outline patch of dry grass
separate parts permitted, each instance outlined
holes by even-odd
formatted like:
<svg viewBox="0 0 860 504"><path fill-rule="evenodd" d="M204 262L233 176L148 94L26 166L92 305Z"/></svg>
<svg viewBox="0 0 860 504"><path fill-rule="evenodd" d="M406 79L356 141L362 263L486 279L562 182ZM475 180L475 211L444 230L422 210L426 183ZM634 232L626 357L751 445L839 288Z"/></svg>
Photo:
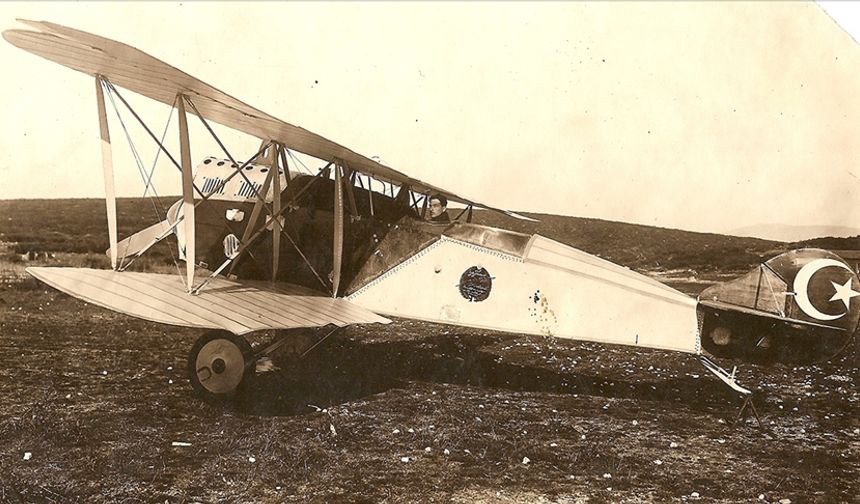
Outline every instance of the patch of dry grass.
<svg viewBox="0 0 860 504"><path fill-rule="evenodd" d="M183 361L198 332L143 322L95 308L43 287L37 290L0 289L0 397L0 501L47 502L309 502L639 502L694 501L694 491L706 502L757 502L760 493L769 501L849 502L856 493L860 460L856 352L837 362L813 366L743 366L745 383L762 383L759 404L767 429L729 425L739 403L694 360L669 353L459 330L404 320L385 327L351 328L331 338L298 366L275 356L283 371L261 374L234 408L213 407L192 397Z"/></svg>

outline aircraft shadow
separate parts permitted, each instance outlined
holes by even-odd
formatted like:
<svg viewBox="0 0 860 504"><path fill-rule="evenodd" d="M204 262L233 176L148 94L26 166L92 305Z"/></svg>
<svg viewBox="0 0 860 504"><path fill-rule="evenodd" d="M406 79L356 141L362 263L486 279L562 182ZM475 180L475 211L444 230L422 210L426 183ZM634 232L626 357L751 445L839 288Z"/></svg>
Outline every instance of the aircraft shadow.
<svg viewBox="0 0 860 504"><path fill-rule="evenodd" d="M366 343L358 340L334 336L321 347L302 359L283 362L275 354L274 362L282 369L258 374L244 388L234 406L240 413L264 416L283 416L301 414L313 411L312 405L321 408L359 399L404 386L414 381L469 385L523 392L542 392L656 401L683 402L687 408L711 412L722 409L728 404L738 405L738 396L717 380L684 378L619 379L579 372L559 372L547 368L506 362L495 353L481 349L493 343L493 337L467 334L452 334L426 337L419 340Z"/></svg>

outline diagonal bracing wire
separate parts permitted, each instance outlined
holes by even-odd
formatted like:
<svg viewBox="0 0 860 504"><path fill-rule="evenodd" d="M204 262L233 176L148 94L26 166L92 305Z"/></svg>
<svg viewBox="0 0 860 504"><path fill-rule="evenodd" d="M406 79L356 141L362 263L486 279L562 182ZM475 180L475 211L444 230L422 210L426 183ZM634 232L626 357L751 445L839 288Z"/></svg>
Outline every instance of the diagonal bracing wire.
<svg viewBox="0 0 860 504"><path fill-rule="evenodd" d="M238 164L226 147L197 108L193 101L185 95L181 95L181 99L190 105L204 126L234 166L238 166ZM271 214L271 210L265 202L265 198L259 194L259 190L249 179L242 168L248 164L257 157L256 155L243 163L240 168L235 171L240 174L245 181L250 187L255 197L263 201L264 208ZM269 141L261 151L262 153L274 143Z"/></svg>
<svg viewBox="0 0 860 504"><path fill-rule="evenodd" d="M103 82L111 91L110 95L115 94L132 114L138 122L146 131L159 148L159 152L163 151L168 157L176 168L181 171L181 167L176 160L164 146L163 139L167 131L167 126L161 141L157 138L147 125L113 85L105 79ZM220 190L235 174L235 173L221 183L221 185L208 195L204 195L200 189L194 184L192 184L193 188L201 196L200 200L195 203L195 207L206 201L214 194ZM178 218L175 223L162 233L150 246L160 241L168 236L184 217ZM127 268L134 260L142 255L149 247L146 247L137 254L123 269ZM251 252L251 256L256 262L256 259ZM174 256L174 263L179 267ZM119 112L114 102L114 108ZM176 103L174 99L174 108ZM233 231L228 228L228 231Z"/></svg>
<svg viewBox="0 0 860 504"><path fill-rule="evenodd" d="M134 158L140 175L145 184L143 197L146 197L148 190L151 185L151 180L158 158L157 153L148 177L140 155L132 139L127 127L113 98L113 86L104 80L100 81L109 98L112 106L121 125ZM163 220L156 201L159 197L157 192L152 185L152 194L149 198L155 213L159 221ZM125 250L122 256L122 261L118 269L121 271L125 270L139 255L131 259L127 264L123 264L130 241L125 244ZM180 274L178 262L171 249L170 251L173 262ZM165 126L165 135L172 115L172 107L171 113L168 119L168 125ZM160 206L160 199L158 203Z"/></svg>
<svg viewBox="0 0 860 504"><path fill-rule="evenodd" d="M260 193L258 188L252 183L244 173L243 168L267 149L272 146L274 142L268 142L256 155L250 158L234 172L240 174L252 190L256 197L262 204L270 218L265 222L260 231L248 240L248 243L240 243L239 253L233 258L229 258L206 279L196 287L192 289L192 293L198 293L204 287L228 265L233 262L244 252L248 252L253 257L249 247L261 233L266 229L270 222L285 236L321 284L328 289L328 285L324 282L318 273L290 235L285 231L278 218L284 211L283 209L276 217L273 210ZM211 127L203 115L189 97L182 95L183 99L190 105L202 123L221 148L233 165L238 165L235 159ZM280 176L277 169L271 176ZM273 197L280 197L280 195L273 195ZM291 157L296 158L290 153ZM294 198L298 197L298 193Z"/></svg>
<svg viewBox="0 0 860 504"><path fill-rule="evenodd" d="M240 247L238 253L233 258L229 258L206 279L196 287L192 289L192 293L197 293L230 264L235 261L245 252L250 253L250 248L253 243L263 235L270 223L279 228L283 236L285 236L314 275L323 287L331 293L331 289L325 282L293 239L280 224L278 218L284 214L289 208L291 204L307 191L319 177L317 176L287 200L278 215L273 216L256 232L248 239L246 243L240 243Z"/></svg>
<svg viewBox="0 0 860 504"><path fill-rule="evenodd" d="M133 115L140 125L142 126L152 139L168 157L177 170L182 171L181 166L159 140L151 130L124 98L110 81L105 81L112 91L122 102L125 106ZM192 184L193 189L203 198L204 196L201 190L194 184Z"/></svg>
<svg viewBox="0 0 860 504"><path fill-rule="evenodd" d="M290 149L284 148L284 149L290 157L292 159L302 167L303 167L306 172L310 175L313 175L312 171L296 156L294 154Z"/></svg>
<svg viewBox="0 0 860 504"><path fill-rule="evenodd" d="M163 151L177 169L181 171L181 167L164 145L164 141L173 112L173 107L161 139L156 136L110 81L103 80L102 84L107 90L113 106L122 125L140 173L145 185L144 197L151 187L154 197L158 198L157 192L151 182L159 154ZM119 113L119 109L113 99L114 93L158 146L153 167L147 172L143 166L143 162ZM257 198L262 199L263 205L271 216L272 210L259 193L259 189L254 186L243 172L244 168L273 144L270 142L228 177L210 194L205 194L194 184L193 189L199 194L201 199L194 205L196 206L206 201L237 174L241 175L249 185ZM280 224L275 215L270 217L274 224L293 246L322 285L329 288L292 238ZM191 100L186 96L181 96L192 107L204 125L234 165L239 165L217 136ZM251 245L262 233L266 228L265 224L240 250L240 254L247 251L256 262L253 252L249 250ZM292 159L309 172L308 167L288 149L284 149ZM172 226L156 239L155 243L166 237L181 220L180 217ZM133 258L122 269L128 267L135 259L141 255L145 248ZM311 185L308 185L291 199L295 199ZM173 257L174 264L179 275L177 258ZM158 215L158 210L153 200L153 207ZM285 207L281 212L282 214L289 207ZM199 291L202 285L194 290Z"/></svg>

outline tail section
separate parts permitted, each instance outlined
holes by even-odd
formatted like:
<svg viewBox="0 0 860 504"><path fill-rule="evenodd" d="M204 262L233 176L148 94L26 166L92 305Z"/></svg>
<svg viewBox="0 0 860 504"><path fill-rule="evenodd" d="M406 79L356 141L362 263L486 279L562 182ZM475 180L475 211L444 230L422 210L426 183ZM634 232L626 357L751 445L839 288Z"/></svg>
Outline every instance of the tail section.
<svg viewBox="0 0 860 504"><path fill-rule="evenodd" d="M754 360L796 362L814 362L835 357L847 346L856 331L860 317L860 279L847 263L834 253L820 249L798 249L774 257L740 278L708 288L699 295L699 308L705 313L702 334L702 347L716 356L737 357Z"/></svg>

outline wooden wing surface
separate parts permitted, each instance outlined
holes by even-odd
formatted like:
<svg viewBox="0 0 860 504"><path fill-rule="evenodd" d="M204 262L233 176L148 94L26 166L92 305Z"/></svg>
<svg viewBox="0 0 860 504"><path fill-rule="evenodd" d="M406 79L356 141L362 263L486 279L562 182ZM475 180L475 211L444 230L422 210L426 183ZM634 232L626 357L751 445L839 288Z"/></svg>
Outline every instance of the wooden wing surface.
<svg viewBox="0 0 860 504"><path fill-rule="evenodd" d="M259 330L287 329L333 325L341 327L352 324L389 323L389 320L343 299L333 298L302 287L283 283L237 281L216 277L199 295L190 295L186 292L183 278L177 275L131 272L82 268L32 267L26 271L36 278L63 292L96 305L143 319L173 325L226 330L240 335Z"/></svg>

